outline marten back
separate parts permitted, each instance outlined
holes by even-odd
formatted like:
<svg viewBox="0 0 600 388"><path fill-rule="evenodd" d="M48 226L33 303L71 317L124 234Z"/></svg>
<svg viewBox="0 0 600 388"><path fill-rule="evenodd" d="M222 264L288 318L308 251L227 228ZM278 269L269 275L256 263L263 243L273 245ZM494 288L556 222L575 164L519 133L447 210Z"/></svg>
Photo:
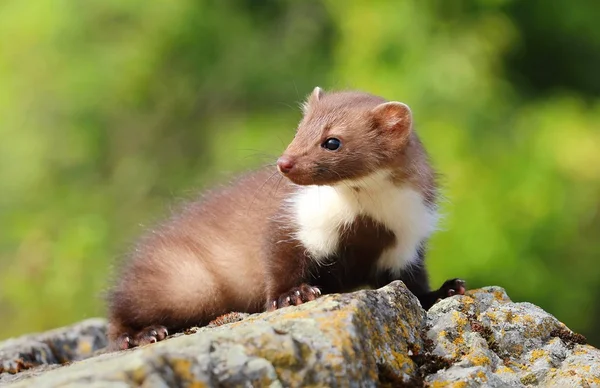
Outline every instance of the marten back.
<svg viewBox="0 0 600 388"><path fill-rule="evenodd" d="M199 200L186 204L170 218L145 234L119 270L119 278L109 296L110 321L120 323L111 330L116 334L135 331L158 322L173 329L204 323L231 310L256 312L264 307L265 270L262 264L263 245L262 240L267 231L269 220L277 210L282 199L290 195L291 185L279 176L274 167L267 167L242 177L229 186L209 192Z"/></svg>

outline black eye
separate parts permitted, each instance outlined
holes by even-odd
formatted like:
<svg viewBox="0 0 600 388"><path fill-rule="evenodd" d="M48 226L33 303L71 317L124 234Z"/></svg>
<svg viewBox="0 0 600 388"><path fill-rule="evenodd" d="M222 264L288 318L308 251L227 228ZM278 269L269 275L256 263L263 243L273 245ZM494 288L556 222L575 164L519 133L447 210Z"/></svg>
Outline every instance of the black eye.
<svg viewBox="0 0 600 388"><path fill-rule="evenodd" d="M328 150L333 151L337 150L339 149L341 145L341 141L339 139L335 138L328 138L322 145L322 147Z"/></svg>

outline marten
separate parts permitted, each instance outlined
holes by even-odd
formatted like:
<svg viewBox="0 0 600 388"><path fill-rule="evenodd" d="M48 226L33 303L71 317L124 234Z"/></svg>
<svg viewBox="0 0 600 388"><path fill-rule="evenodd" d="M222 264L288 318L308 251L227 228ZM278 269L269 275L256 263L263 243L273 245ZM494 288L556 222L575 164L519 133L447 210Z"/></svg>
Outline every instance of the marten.
<svg viewBox="0 0 600 388"><path fill-rule="evenodd" d="M436 173L420 140L414 130L411 110L406 104L358 91L324 91L317 86L302 105L303 115L293 139L276 163L243 175L227 186L205 193L201 198L186 204L168 219L141 237L118 271L116 280L108 292L109 340L114 349L125 349L162 340L171 332L207 323L219 316L233 311L252 313L272 310L311 301L323 294L348 292L361 287L378 288L400 279L427 310L438 300L465 291L465 282L457 278L446 281L439 289L431 292L425 265L426 245L438 222Z"/></svg>

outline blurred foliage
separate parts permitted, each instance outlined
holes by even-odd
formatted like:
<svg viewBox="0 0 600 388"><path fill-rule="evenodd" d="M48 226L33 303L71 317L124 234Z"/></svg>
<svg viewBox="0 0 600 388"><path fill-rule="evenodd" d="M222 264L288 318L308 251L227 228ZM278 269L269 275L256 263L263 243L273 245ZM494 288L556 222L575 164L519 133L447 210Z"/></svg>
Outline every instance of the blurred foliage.
<svg viewBox="0 0 600 388"><path fill-rule="evenodd" d="M327 88L356 88L408 103L413 108L417 128L444 180L444 228L432 239L428 263L434 285L453 275L467 278L471 287L495 284L505 287L513 299L536 303L600 346L600 302L600 238L600 31L597 27L600 1L428 1L194 1L190 0L128 1L5 0L0 3L0 231L0 338L50 328L104 313L100 292L105 288L112 265L147 224L163 216L172 203L244 169L273 161L291 138L300 114L297 104L317 85Z"/></svg>

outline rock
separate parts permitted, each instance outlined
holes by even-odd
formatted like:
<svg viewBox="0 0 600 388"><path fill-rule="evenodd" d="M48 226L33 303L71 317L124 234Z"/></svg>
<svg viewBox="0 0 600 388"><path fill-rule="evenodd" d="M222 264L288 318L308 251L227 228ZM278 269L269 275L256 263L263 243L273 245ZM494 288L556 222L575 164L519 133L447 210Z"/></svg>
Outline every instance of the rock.
<svg viewBox="0 0 600 388"><path fill-rule="evenodd" d="M500 287L486 287L481 289L469 291L466 296L457 296L440 301L429 310L427 336L432 342L432 353L447 360L453 366L425 377L426 384L446 386L474 387L484 385L488 387L558 386L600 386L600 351L586 344L583 336L574 333L554 317L531 303L513 303Z"/></svg>
<svg viewBox="0 0 600 388"><path fill-rule="evenodd" d="M91 380L97 384L120 384L155 386L175 386L193 384L200 386L303 386L313 384L324 386L348 385L369 386L382 379L389 381L408 381L415 373L417 365L408 355L410 350L417 352L424 347L421 335L425 322L425 313L420 307L417 300L400 281L376 291L360 291L350 294L324 296L313 302L268 313L253 315L242 320L210 328L197 328L164 341L137 349L104 354L13 383L16 386L67 386L88 385Z"/></svg>
<svg viewBox="0 0 600 388"><path fill-rule="evenodd" d="M19 373L18 377L21 377L47 370L69 362L80 360L90 357L95 352L107 346L106 329L105 319L95 318L83 321L77 324L39 334L32 334L0 342L0 383L18 379L15 374ZM34 373L25 373L21 372L35 367Z"/></svg>
<svg viewBox="0 0 600 388"><path fill-rule="evenodd" d="M512 302L501 287L487 287L440 301L426 313L401 281L376 290L364 290L347 294L327 295L304 305L256 315L232 313L217 320L207 327L195 328L170 336L167 340L135 349L110 353L97 350L106 345L104 320L92 320L43 334L28 336L0 343L0 361L5 373L0 373L0 382L14 387L43 386L162 386L287 387L306 386L407 387L416 386L453 387L600 386L600 351L588 345L583 337L570 331L565 325L535 305ZM28 363L29 370L19 371L18 360Z"/></svg>

